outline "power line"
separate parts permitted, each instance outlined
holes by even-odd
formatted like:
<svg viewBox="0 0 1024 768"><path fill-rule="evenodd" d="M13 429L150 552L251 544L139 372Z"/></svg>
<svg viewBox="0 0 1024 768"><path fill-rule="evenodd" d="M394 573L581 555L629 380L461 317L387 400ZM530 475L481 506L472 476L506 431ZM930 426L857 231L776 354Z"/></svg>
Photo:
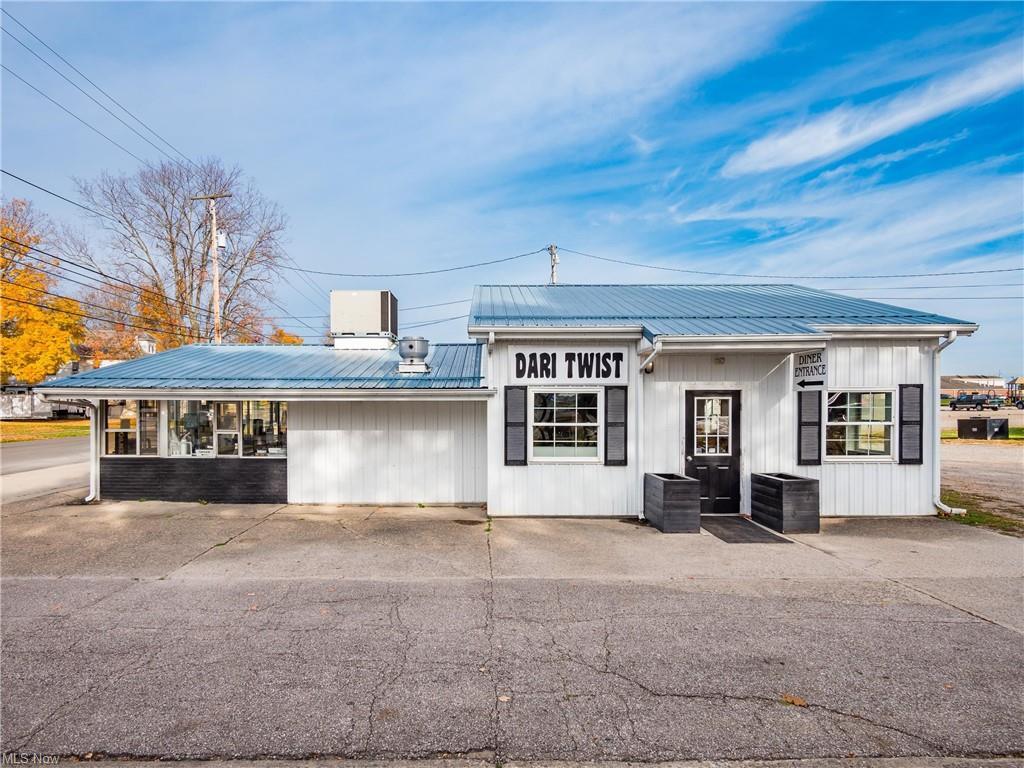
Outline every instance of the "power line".
<svg viewBox="0 0 1024 768"><path fill-rule="evenodd" d="M885 290L917 290L940 289L977 288L984 287L1007 287L1005 283L967 284L961 284L957 284L922 286L890 286L885 288ZM880 286L872 286L870 287L846 287L836 290L847 291L871 291L880 290Z"/></svg>
<svg viewBox="0 0 1024 768"><path fill-rule="evenodd" d="M0 7L0 12L7 16L65 64L139 124L184 159L194 165L192 160L128 109L110 94L91 79L15 17L6 9Z"/></svg>
<svg viewBox="0 0 1024 768"><path fill-rule="evenodd" d="M402 326L402 328L424 328L427 326L435 326L439 323L446 323L452 321L455 319L464 319L470 315L466 314L458 314L452 317L442 317L433 321L426 321L422 323L411 323L406 326Z"/></svg>
<svg viewBox="0 0 1024 768"><path fill-rule="evenodd" d="M657 270L710 276L775 279L816 280L862 279L878 279L982 274L1024 271L1024 267L941 272L865 275L777 275L721 272L680 268L654 265L600 256L565 248L560 246L558 250L602 261Z"/></svg>
<svg viewBox="0 0 1024 768"><path fill-rule="evenodd" d="M9 301L50 311L84 318L113 325L128 327L153 333L165 333L166 331L161 330L125 322L118 321L78 312L50 307L44 304L40 304L9 297L3 297L3 301Z"/></svg>
<svg viewBox="0 0 1024 768"><path fill-rule="evenodd" d="M178 163L179 161L132 126L63 73L23 42L8 29L3 26L2 31L57 74L115 119L156 150L161 153L173 162Z"/></svg>
<svg viewBox="0 0 1024 768"><path fill-rule="evenodd" d="M285 269L312 274L337 277L376 278L410 277L444 273L507 262L544 252L547 248L543 248L534 251L513 256L481 262L433 270L402 273L345 273L315 270L299 267L282 267Z"/></svg>
<svg viewBox="0 0 1024 768"><path fill-rule="evenodd" d="M151 167L149 163L76 114L14 72L4 64L0 64L0 68L7 72L31 89L46 99L66 113L144 165Z"/></svg>
<svg viewBox="0 0 1024 768"><path fill-rule="evenodd" d="M12 281L0 278L0 282L30 290L60 299L76 302L78 304L104 311L115 312L122 315L152 323L152 319L145 316L106 307L32 286L22 286ZM185 330L188 337L203 338L195 329L180 324L166 323L167 328ZM160 333L167 333L167 330L161 330ZM9 298L4 295L4 299Z"/></svg>
<svg viewBox="0 0 1024 768"><path fill-rule="evenodd" d="M400 307L399 312L446 306L470 302L472 299L464 299L438 303L432 304L415 306L402 308Z"/></svg>
<svg viewBox="0 0 1024 768"><path fill-rule="evenodd" d="M203 313L207 316L213 315L211 311L202 307L173 299L162 292L150 289L128 282L107 274L100 270L82 264L66 257L57 256L39 248L19 241L15 239L0 235L1 239L42 254L50 258L69 263L81 270L100 275L110 281L118 281L136 290L156 296L171 305L179 305ZM224 320L248 333L254 333L251 329L233 320ZM25 254L30 258L41 263L47 263L37 257ZM261 337L266 338L265 334L257 333ZM118 287L109 282L110 287ZM125 288L121 290L129 290Z"/></svg>
<svg viewBox="0 0 1024 768"><path fill-rule="evenodd" d="M883 302L893 300L936 301L952 301L975 300L1001 300L1012 299L1024 301L1024 296L949 296L937 297L931 296L927 297L915 296L892 296L890 297L859 297L867 300Z"/></svg>
<svg viewBox="0 0 1024 768"><path fill-rule="evenodd" d="M110 216L67 197L25 179L0 167L0 173L13 178L27 185L84 210L97 216L105 218L116 222L117 220Z"/></svg>

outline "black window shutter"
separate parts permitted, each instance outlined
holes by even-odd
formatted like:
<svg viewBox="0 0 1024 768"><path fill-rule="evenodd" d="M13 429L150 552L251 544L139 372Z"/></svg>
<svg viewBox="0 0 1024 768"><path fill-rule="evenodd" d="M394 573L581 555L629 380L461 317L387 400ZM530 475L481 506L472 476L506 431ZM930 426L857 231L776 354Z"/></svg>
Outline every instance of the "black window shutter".
<svg viewBox="0 0 1024 768"><path fill-rule="evenodd" d="M604 434L605 438L604 457L604 464L610 466L627 466L627 415L628 387L622 386L606 386L605 391L605 417Z"/></svg>
<svg viewBox="0 0 1024 768"><path fill-rule="evenodd" d="M800 391L798 395L798 442L797 465L821 465L821 401L822 393L818 391Z"/></svg>
<svg viewBox="0 0 1024 768"><path fill-rule="evenodd" d="M899 407L899 464L923 464L923 385L917 384L899 385L900 398Z"/></svg>
<svg viewBox="0 0 1024 768"><path fill-rule="evenodd" d="M506 386L504 390L505 396L505 466L522 466L527 464L527 402L527 388L520 386Z"/></svg>

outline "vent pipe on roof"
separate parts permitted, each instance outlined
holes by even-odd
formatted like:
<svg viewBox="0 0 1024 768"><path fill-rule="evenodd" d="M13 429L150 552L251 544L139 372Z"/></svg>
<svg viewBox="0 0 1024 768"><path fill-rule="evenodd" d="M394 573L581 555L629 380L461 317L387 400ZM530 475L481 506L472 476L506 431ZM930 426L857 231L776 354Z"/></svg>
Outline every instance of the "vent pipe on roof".
<svg viewBox="0 0 1024 768"><path fill-rule="evenodd" d="M429 351L429 342L425 338L417 336L413 337L407 336L401 338L399 342L399 354L401 358L398 368L398 373L428 373L430 369L425 360Z"/></svg>

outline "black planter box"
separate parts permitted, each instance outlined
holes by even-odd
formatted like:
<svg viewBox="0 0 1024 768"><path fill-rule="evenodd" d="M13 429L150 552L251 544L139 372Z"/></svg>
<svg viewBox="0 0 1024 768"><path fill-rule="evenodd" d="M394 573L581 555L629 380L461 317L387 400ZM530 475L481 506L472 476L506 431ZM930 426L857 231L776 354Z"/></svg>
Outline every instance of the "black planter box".
<svg viewBox="0 0 1024 768"><path fill-rule="evenodd" d="M957 420L957 436L961 439L1009 439L1009 420L1005 418L970 418Z"/></svg>
<svg viewBox="0 0 1024 768"><path fill-rule="evenodd" d="M644 478L644 515L648 523L664 533L700 533L700 485L698 480L682 475L666 473L645 473Z"/></svg>
<svg viewBox="0 0 1024 768"><path fill-rule="evenodd" d="M783 473L751 473L751 516L754 521L780 533L818 533L820 529L819 480Z"/></svg>

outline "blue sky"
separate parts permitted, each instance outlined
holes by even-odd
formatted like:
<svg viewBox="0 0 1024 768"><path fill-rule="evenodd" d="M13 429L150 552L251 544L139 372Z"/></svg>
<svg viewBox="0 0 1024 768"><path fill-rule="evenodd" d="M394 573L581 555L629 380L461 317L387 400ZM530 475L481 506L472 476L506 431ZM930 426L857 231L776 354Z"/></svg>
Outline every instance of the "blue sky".
<svg viewBox="0 0 1024 768"><path fill-rule="evenodd" d="M364 272L407 271L501 258L556 243L565 248L656 265L759 274L887 274L1021 267L1024 238L1024 19L1020 4L543 4L5 3L15 16L185 152L240 165L288 215L287 250L298 263L313 269ZM944 296L1022 296L1021 271L953 277L801 281L980 322L983 331L943 353L945 372L1024 373L1024 300L935 300ZM74 192L72 178L135 169L136 162L4 74L3 84L2 167L65 194ZM319 287L388 287L406 307L467 298L477 282L547 282L547 256L432 277L373 280L313 278ZM4 36L3 63L142 156L151 149ZM711 280L591 260L562 251L561 282L691 282ZM322 314L327 302L293 276L276 289L278 301L296 316ZM29 196L52 216L90 230L75 209L3 179L3 194ZM467 304L403 312L406 323L465 314ZM464 319L420 329L434 340L464 339Z"/></svg>

